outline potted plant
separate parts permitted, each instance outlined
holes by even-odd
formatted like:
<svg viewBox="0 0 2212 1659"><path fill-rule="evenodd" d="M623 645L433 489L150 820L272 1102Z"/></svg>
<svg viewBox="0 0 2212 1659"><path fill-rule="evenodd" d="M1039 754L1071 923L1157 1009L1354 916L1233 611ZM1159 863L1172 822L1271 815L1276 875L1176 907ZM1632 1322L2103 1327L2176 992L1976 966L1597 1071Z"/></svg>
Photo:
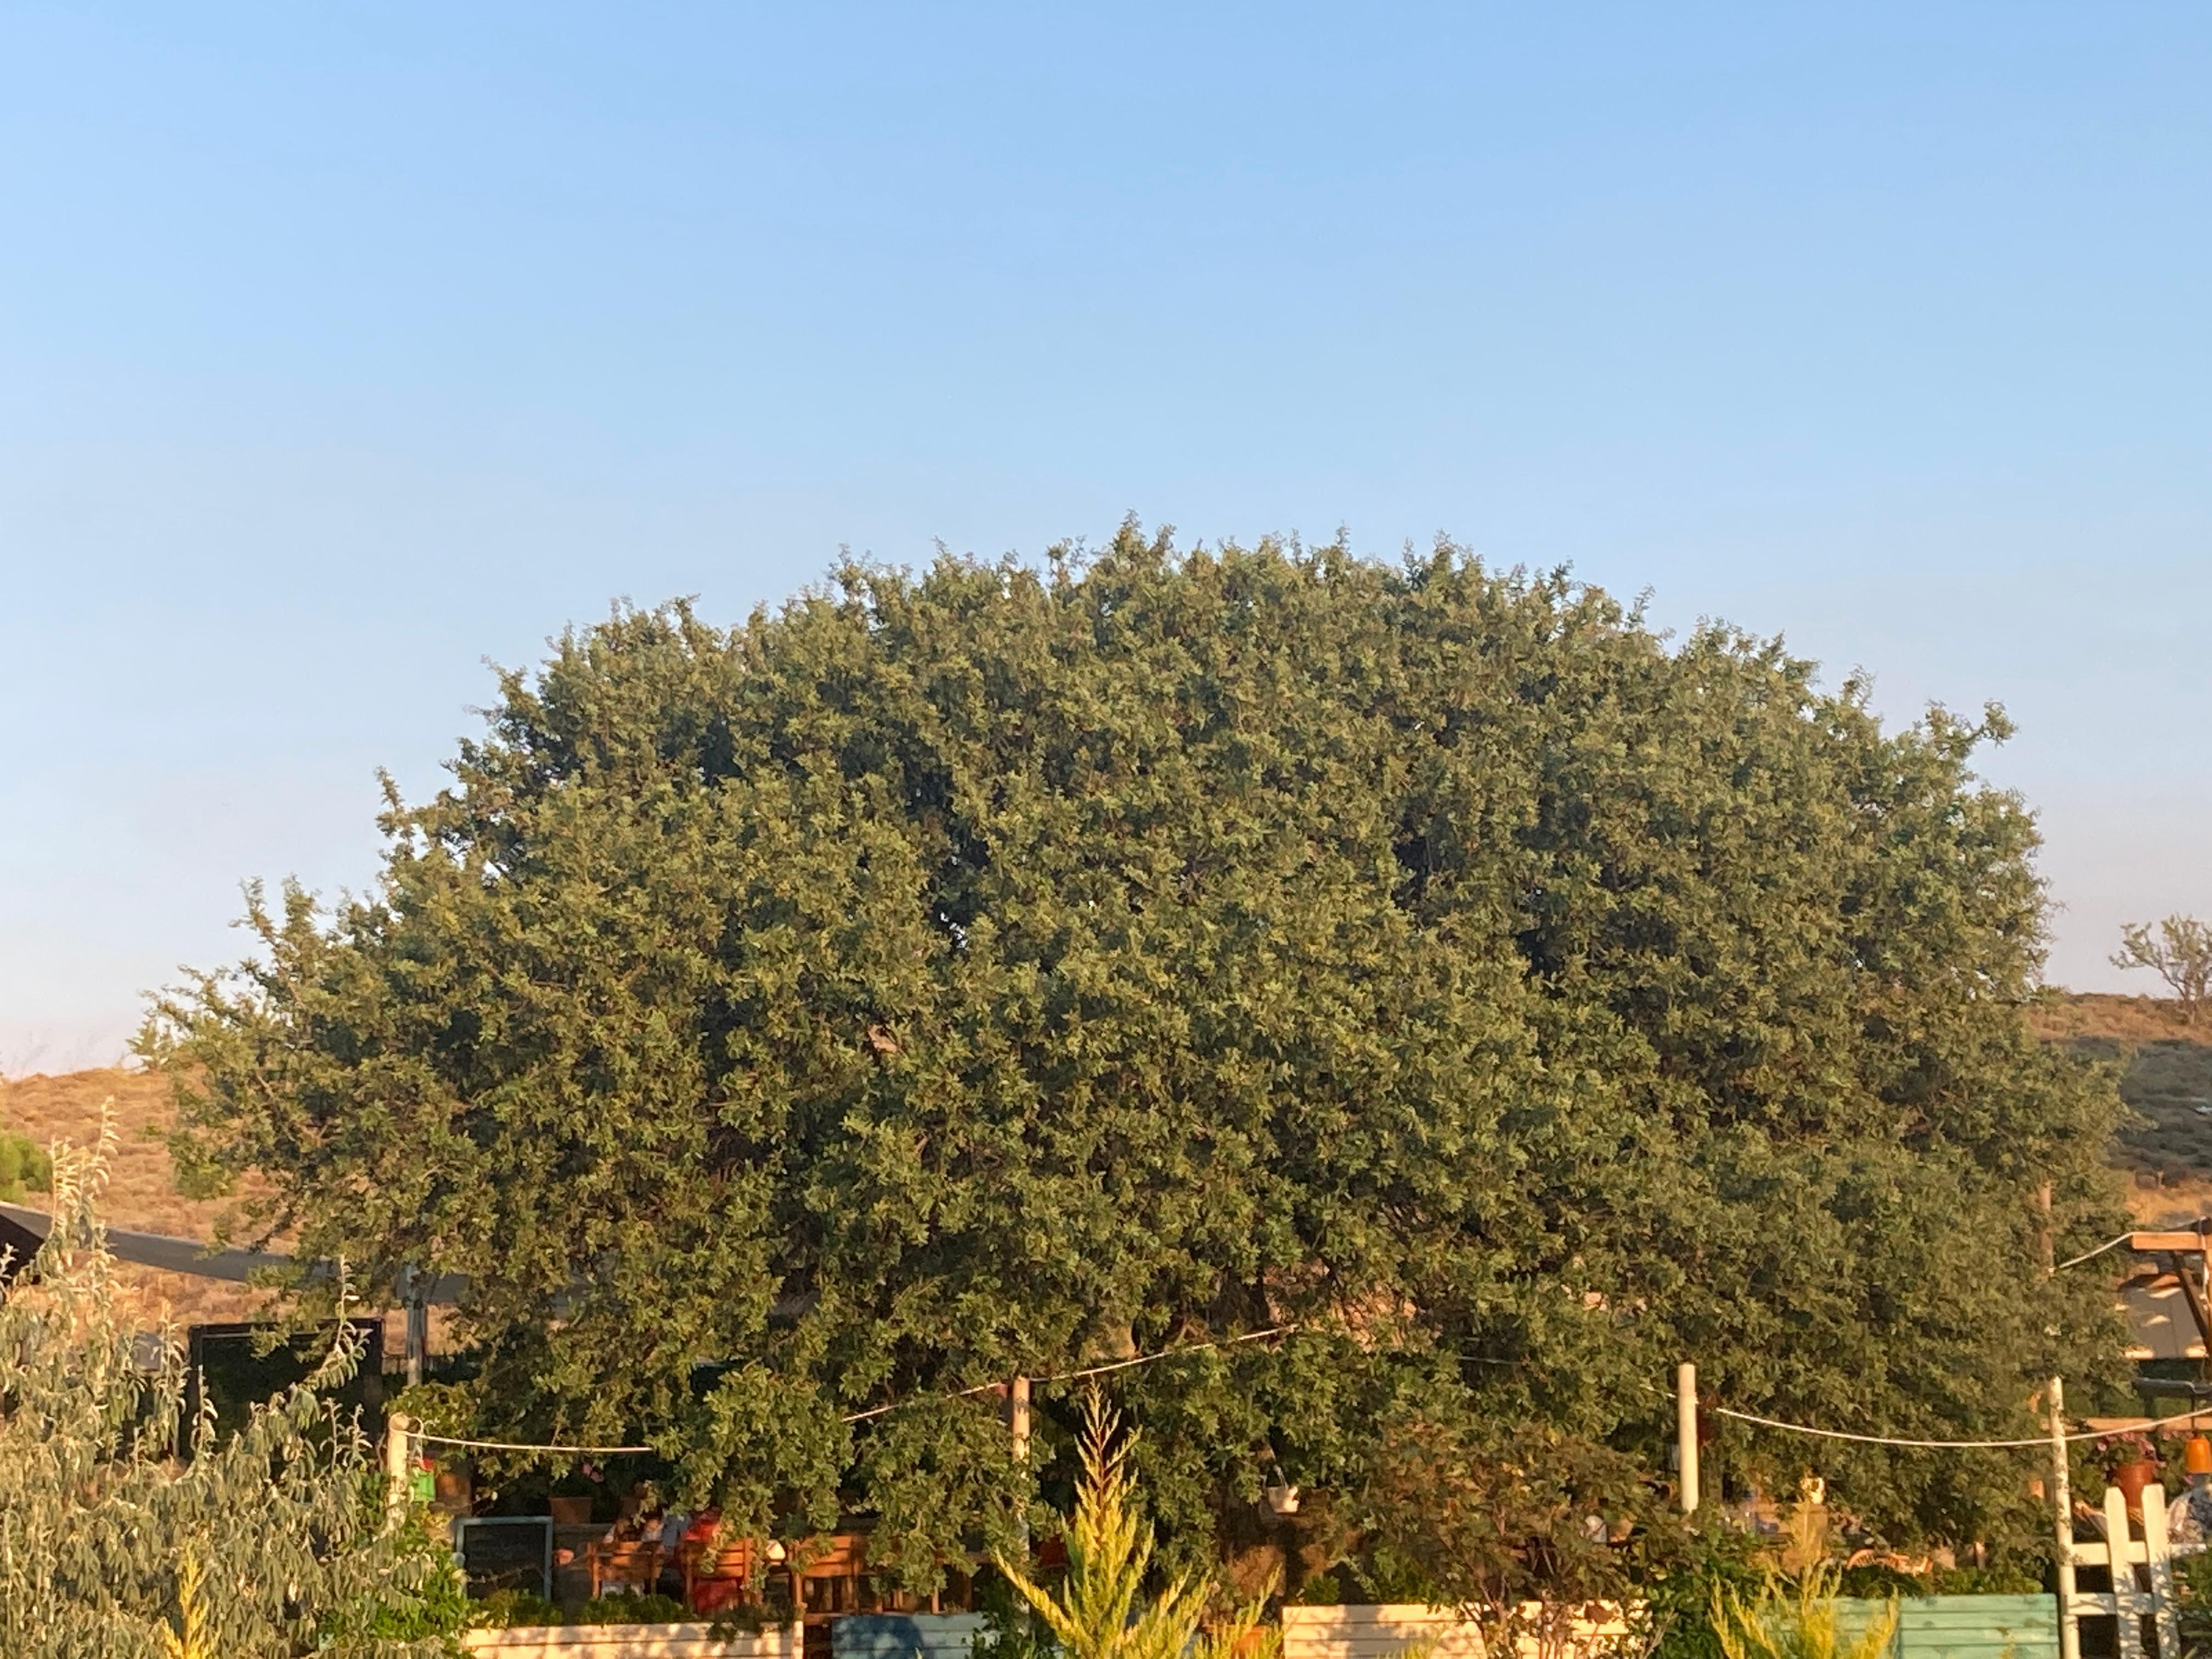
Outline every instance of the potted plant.
<svg viewBox="0 0 2212 1659"><path fill-rule="evenodd" d="M2110 1476L2111 1483L2121 1490L2130 1516L2140 1518L2142 1509L2142 1495L2146 1487L2160 1479L2160 1467L2154 1445L2142 1434L2131 1434L2117 1440L2112 1446L2114 1462Z"/></svg>
<svg viewBox="0 0 2212 1659"><path fill-rule="evenodd" d="M549 1511L556 1525L582 1525L592 1522L597 1497L602 1483L598 1470L590 1464L583 1464L560 1477L555 1481L549 1500Z"/></svg>

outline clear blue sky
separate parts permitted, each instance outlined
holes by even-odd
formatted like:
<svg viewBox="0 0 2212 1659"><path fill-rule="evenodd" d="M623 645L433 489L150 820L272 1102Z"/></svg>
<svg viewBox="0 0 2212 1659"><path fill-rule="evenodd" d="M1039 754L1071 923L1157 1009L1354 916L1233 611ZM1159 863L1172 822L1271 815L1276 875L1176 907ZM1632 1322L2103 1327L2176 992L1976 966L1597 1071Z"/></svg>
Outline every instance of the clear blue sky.
<svg viewBox="0 0 2212 1659"><path fill-rule="evenodd" d="M2041 810L2059 916L2054 980L2131 987L2102 963L2120 919L2212 908L2212 11L2200 6L1506 7L512 7L384 4L0 8L0 1070L112 1056L150 986L244 948L226 926L247 875L358 888L375 871L374 767L423 793L490 688L482 659L529 660L565 622L686 592L725 620L818 575L842 544L895 562L1105 536L1126 511L1206 539L1335 529L1380 556L1444 529L1500 563L1569 564L1679 625L1717 614L1875 678L1886 713L2003 700L2023 731L1987 768Z"/></svg>

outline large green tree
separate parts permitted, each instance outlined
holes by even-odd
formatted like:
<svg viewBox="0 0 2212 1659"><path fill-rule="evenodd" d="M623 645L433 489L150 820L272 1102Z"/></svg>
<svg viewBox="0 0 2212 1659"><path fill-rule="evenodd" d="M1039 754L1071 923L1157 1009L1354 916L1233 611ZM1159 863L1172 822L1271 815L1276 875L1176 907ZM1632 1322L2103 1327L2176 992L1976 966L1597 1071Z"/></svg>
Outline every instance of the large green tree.
<svg viewBox="0 0 2212 1659"><path fill-rule="evenodd" d="M2045 1232L2063 1249L2115 1225L2101 1156L2117 1105L2108 1082L2039 1047L2022 1018L2040 969L2043 910L2030 813L1969 770L2001 715L1884 732L1854 683L1827 692L1781 646L1712 627L1671 641L1596 589L1490 570L1452 547L1390 567L1333 548L1182 550L1127 528L1099 556L1038 570L945 558L921 576L864 567L726 632L678 605L568 635L538 672L506 673L489 729L427 805L390 804L381 882L327 915L296 890L252 913L259 952L166 999L145 1042L179 1080L187 1162L210 1181L257 1170L309 1250L467 1274L484 1420L529 1435L650 1436L744 1513L817 1525L840 1503L874 1509L914 1578L980 1528L1001 1538L1022 1492L983 1384L1295 1323L1297 1333L1126 1371L1118 1383L1171 1549L1208 1539L1275 1465L1355 1515L1394 1446L1505 1444L1521 1425L1656 1459L1673 1362L1690 1357L1726 1401L1792 1418L1928 1437L2032 1430L2027 1399L2042 1376L2109 1369L2116 1335L2094 1277L2040 1282ZM2024 1483L2011 1462L1827 1447L1814 1456L1844 1499L1899 1538L1989 1534ZM1730 1456L1802 1466L1807 1450L1744 1441Z"/></svg>

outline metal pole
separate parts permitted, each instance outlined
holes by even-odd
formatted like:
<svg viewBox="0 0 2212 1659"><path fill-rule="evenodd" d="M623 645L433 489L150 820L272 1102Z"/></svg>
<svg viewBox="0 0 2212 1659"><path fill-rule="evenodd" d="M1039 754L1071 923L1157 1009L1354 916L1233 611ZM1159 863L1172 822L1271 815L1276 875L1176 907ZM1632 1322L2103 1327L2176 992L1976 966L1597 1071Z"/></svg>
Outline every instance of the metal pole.
<svg viewBox="0 0 2212 1659"><path fill-rule="evenodd" d="M1678 1366L1676 1395L1680 1500L1681 1510L1686 1516L1694 1513L1698 1506L1700 1488L1698 1448L1698 1422L1695 1364L1685 1361ZM2079 1659L2077 1655L2065 1655L2062 1659Z"/></svg>
<svg viewBox="0 0 2212 1659"><path fill-rule="evenodd" d="M2061 1659L2081 1659L2079 1627L2075 1607L2075 1575L2069 1468L2064 1425L2063 1379L2054 1375L2048 1386L2049 1419L2051 1439L2055 1534ZM2115 1582L2130 1569L2117 1559L2124 1552L2115 1546Z"/></svg>

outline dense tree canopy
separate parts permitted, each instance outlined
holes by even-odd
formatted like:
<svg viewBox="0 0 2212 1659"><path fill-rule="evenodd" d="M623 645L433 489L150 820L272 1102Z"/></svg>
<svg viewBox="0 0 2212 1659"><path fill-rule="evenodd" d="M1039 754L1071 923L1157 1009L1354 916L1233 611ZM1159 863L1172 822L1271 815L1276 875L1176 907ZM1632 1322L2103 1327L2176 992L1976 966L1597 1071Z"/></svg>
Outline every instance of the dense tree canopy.
<svg viewBox="0 0 2212 1659"><path fill-rule="evenodd" d="M839 1504L874 1510L914 1577L978 1529L1000 1536L1019 1489L984 1384L1294 1324L1297 1331L1121 1373L1150 1496L1182 1547L1211 1533L1276 1465L1356 1518L1389 1444L1496 1443L1528 1425L1657 1462L1673 1362L1690 1357L1726 1401L1801 1419L1917 1435L2032 1430L2027 1396L2043 1376L2110 1370L2116 1335L2094 1278L2039 1283L2047 1227L2063 1249L2114 1227L2101 1157L2117 1103L2107 1082L2038 1047L2022 1018L2041 965L2031 816L1968 769L2001 716L1884 732L1854 684L1827 693L1780 647L1714 627L1672 642L1595 589L1489 570L1453 548L1392 568L1331 549L1182 551L1127 529L1101 555L1045 571L945 558L921 576L866 568L725 632L678 605L569 635L538 672L505 674L489 729L427 805L391 805L380 885L326 917L298 892L256 918L262 953L167 1000L146 1039L185 1094L187 1158L210 1179L261 1170L312 1250L467 1274L485 1421L544 1435L650 1435L744 1512L817 1522ZM2016 1462L1821 1449L1838 1495L1899 1538L1990 1534L2023 1486ZM1803 1467L1807 1447L1741 1442L1729 1458Z"/></svg>

